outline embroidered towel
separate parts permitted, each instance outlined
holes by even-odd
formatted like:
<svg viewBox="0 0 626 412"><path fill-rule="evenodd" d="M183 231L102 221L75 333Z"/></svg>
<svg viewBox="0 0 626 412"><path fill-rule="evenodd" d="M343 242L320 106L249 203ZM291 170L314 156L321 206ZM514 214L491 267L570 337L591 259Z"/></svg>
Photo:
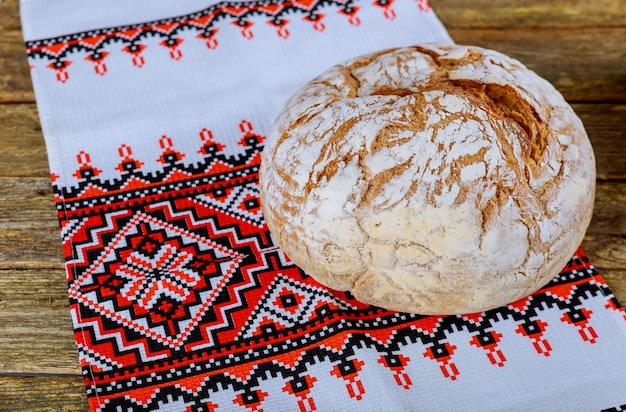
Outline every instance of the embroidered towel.
<svg viewBox="0 0 626 412"><path fill-rule="evenodd" d="M626 401L626 317L619 303L581 250L549 285L531 296L490 312L446 317L428 317L391 312L360 304L348 294L326 289L295 267L276 245L261 216L257 175L265 133L287 97L305 82L333 64L363 53L394 46L452 41L426 0L349 0L147 1L21 0L21 11L27 52L48 154L66 261L71 312L90 408L94 411L116 410L211 411L296 411L615 410Z"/></svg>

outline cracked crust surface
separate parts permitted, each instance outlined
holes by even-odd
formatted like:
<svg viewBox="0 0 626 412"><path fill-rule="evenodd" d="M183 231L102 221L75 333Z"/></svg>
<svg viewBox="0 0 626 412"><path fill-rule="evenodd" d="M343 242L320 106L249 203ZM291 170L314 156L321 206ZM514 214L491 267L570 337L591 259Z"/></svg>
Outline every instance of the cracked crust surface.
<svg viewBox="0 0 626 412"><path fill-rule="evenodd" d="M549 84L515 60L497 52L476 47L425 45L387 50L360 57L330 68L291 97L270 131L262 159L260 177L262 207L267 225L289 258L319 282L336 290L350 290L359 301L393 310L423 314L450 314L483 311L517 300L537 290L558 273L578 247L591 219L595 188L595 158L582 123L559 93Z"/></svg>

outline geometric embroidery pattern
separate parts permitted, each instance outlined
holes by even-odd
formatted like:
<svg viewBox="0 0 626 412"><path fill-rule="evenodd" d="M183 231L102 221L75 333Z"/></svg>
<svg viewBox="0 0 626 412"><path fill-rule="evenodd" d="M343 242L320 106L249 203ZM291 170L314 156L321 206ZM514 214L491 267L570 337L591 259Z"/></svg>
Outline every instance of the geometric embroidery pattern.
<svg viewBox="0 0 626 412"><path fill-rule="evenodd" d="M356 26L361 23L358 16L359 6L354 5L354 0L305 0L293 1L271 0L252 0L244 3L225 1L191 14L140 24L93 30L83 33L77 33L50 39L30 41L26 42L27 53L30 59L41 58L51 61L47 67L55 71L57 80L64 83L69 80L69 66L74 63L67 56L77 53L84 55L83 59L93 64L94 72L99 75L104 75L107 71L106 57L111 53L107 49L112 45L122 44L121 50L128 55L135 67L142 68L146 63L144 53L148 45L143 41L147 38L154 37L161 39L159 45L168 52L172 60L180 60L183 56L180 46L185 40L181 34L187 31L195 32L197 38L205 43L208 50L219 47L217 22L226 20L238 29L244 38L251 40L254 36L252 17L265 16L267 24L275 28L277 35L282 38L288 38L290 33L288 24L293 17L299 15L302 20L309 22L314 31L321 32L325 30L324 14L321 9L328 6L334 6L339 14L344 15L349 23ZM395 13L392 8L393 0L376 0L372 3L381 9L385 17L389 19L395 18ZM428 11L431 5L425 0L417 0L417 7L423 11Z"/></svg>
<svg viewBox="0 0 626 412"><path fill-rule="evenodd" d="M135 213L126 224L115 223L119 229L88 268L71 284L69 295L83 306L106 317L109 322L116 323L143 336L175 349L180 347L194 331L201 320L217 298L218 292L223 289L243 259L242 255L204 238L143 213ZM114 218L126 220L120 214Z"/></svg>
<svg viewBox="0 0 626 412"><path fill-rule="evenodd" d="M230 403L258 411L270 394L263 383L276 376L283 384L281 392L292 397L299 410L317 410L311 392L320 377L308 371L311 364L331 363L330 375L345 387L345 395L359 401L368 391L359 375L366 363L357 356L359 348L369 348L379 354L377 363L389 371L389 378L406 391L414 385L406 367L415 360L403 352L406 347L420 347L421 357L436 365L442 378L453 382L464 374L455 361L456 346L449 338L461 331L470 335L467 345L481 351L493 367L507 367L507 354L499 345L504 336L498 330L498 322L514 321L516 338L525 340L538 356L550 357L554 349L544 333L552 326L540 318L541 311L551 308L561 311L560 321L577 331L580 341L593 346L598 338L591 321L594 313L584 308L584 301L592 297L606 298L606 310L623 310L580 249L560 274L538 293L504 307L483 313L441 317L397 313L362 304L347 293L327 290L291 263L274 242L258 210L258 166L264 137L256 134L249 123L243 122L241 142L245 142L245 155L223 156L225 145L200 140L207 161L201 165L185 166L172 146L161 145L166 166L159 178L130 167L117 182L100 181L84 153L78 154L78 186L70 188L55 187L64 236L72 314L91 407L156 410L164 403L179 402L192 410L213 410L224 405L222 397L226 388L233 393Z"/></svg>
<svg viewBox="0 0 626 412"><path fill-rule="evenodd" d="M207 127L194 136L148 137L141 143L161 149L157 159L141 159L129 141L107 156L118 161L108 165L94 164L88 150L78 150L72 177L52 175L69 285L70 309L91 410L156 410L199 411L236 410L259 411L280 404L282 410L320 411L321 394L330 399L364 400L375 390L367 371L384 371L377 378L408 395L417 385L416 365L426 365L446 386L460 382L469 371L459 360L461 352L472 351L492 370L504 371L513 361L505 343L515 340L537 359L548 360L562 348L554 347L549 332L557 325L570 331L579 345L596 345L603 338L593 325L596 312L585 303L601 301L601 310L626 320L626 314L581 249L551 282L531 296L487 312L452 316L423 316L389 311L358 302L350 293L326 289L293 264L275 242L263 219L259 197L258 176L264 138L247 119L239 124L240 135L216 139ZM280 37L289 37L289 20L300 16L316 31L325 30L323 7L332 6L353 25L359 25L359 7L351 0L320 0L302 1L255 0L244 2L222 2L196 13L158 21L96 30L26 43L29 58L47 60L58 81L67 83L73 56L83 55L99 76L107 73L106 59L114 49L127 54L137 68L144 66L145 39L156 38L174 61L183 57L179 46L191 31L210 49L218 47L218 33L225 23L235 25L245 39L254 36L252 17L264 16ZM185 139L202 160L185 163L186 153L175 146L172 137ZM373 3L387 19L395 18L391 0L377 0ZM157 160L159 170L146 170L145 164ZM419 9L428 10L428 2L417 0ZM73 178L74 184L60 184Z"/></svg>

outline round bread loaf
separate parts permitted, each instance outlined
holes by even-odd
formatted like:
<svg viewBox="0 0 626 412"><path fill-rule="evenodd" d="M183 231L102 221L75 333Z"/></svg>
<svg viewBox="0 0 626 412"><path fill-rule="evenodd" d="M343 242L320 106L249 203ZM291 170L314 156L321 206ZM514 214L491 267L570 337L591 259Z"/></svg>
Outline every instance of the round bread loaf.
<svg viewBox="0 0 626 412"><path fill-rule="evenodd" d="M592 148L581 121L554 87L514 59L492 50L458 45L427 45L386 50L354 59L331 68L293 94L271 129L261 158L260 185L263 214L271 232L290 259L319 282L333 289L351 292L361 302L403 312L444 315L483 311L512 302L536 291L558 274L578 247L591 220L595 188L595 162Z"/></svg>

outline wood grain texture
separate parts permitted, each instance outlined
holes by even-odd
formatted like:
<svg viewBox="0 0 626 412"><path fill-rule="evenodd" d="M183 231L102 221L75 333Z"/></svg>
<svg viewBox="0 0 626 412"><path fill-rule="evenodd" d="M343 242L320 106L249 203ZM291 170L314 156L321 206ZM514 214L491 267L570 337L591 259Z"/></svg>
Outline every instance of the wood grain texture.
<svg viewBox="0 0 626 412"><path fill-rule="evenodd" d="M493 49L515 58L553 84L568 101L588 102L603 101L626 101L626 71L623 66L626 59L626 27L607 29L586 28L577 30L551 29L476 30L470 29L455 29L449 30L451 36L458 44L470 44Z"/></svg>
<svg viewBox="0 0 626 412"><path fill-rule="evenodd" d="M26 178L0 177L0 269L45 269L62 267L63 263L59 225L55 207L49 178Z"/></svg>
<svg viewBox="0 0 626 412"><path fill-rule="evenodd" d="M464 28L483 29L490 29L495 28L504 29L519 28L530 29L550 27L564 29L591 27L616 27L626 25L626 3L622 1L608 0L552 0L548 1L530 0L521 1L517 0L429 0L440 19L448 29Z"/></svg>
<svg viewBox="0 0 626 412"><path fill-rule="evenodd" d="M46 177L37 178L33 177L0 177L0 229L47 229L52 228L58 231L59 225L57 221L46 225L45 221L56 218L56 212L50 179Z"/></svg>
<svg viewBox="0 0 626 412"><path fill-rule="evenodd" d="M18 0L3 0L0 9L0 410L47 411L87 411L85 391L73 337L59 231L44 143L33 93L20 25ZM473 0L431 0L431 4L455 41L497 49L518 59L554 84L571 103L585 124L596 154L598 178L594 216L582 246L620 301L626 303L626 129L626 2L619 0Z"/></svg>
<svg viewBox="0 0 626 412"><path fill-rule="evenodd" d="M21 28L19 10L19 0L5 0L0 3L0 33L10 30L20 30Z"/></svg>
<svg viewBox="0 0 626 412"><path fill-rule="evenodd" d="M32 104L0 104L0 133L3 150L0 150L0 177L45 177L49 182L49 170L46 151L36 105Z"/></svg>
<svg viewBox="0 0 626 412"><path fill-rule="evenodd" d="M597 179L602 180L626 180L626 161L625 157L626 151L626 128L624 124L626 117L626 104L599 103L595 104L572 104L574 110L582 120L591 141L596 158ZM626 207L620 208L616 203L615 208L623 213L626 211Z"/></svg>
<svg viewBox="0 0 626 412"><path fill-rule="evenodd" d="M76 412L88 410L82 376L47 375L15 376L6 376L0 375L0 411L48 412Z"/></svg>
<svg viewBox="0 0 626 412"><path fill-rule="evenodd" d="M25 47L21 32L17 30L2 30L0 34L0 104L5 103L13 103L34 102L34 95L30 78L29 67L26 58Z"/></svg>
<svg viewBox="0 0 626 412"><path fill-rule="evenodd" d="M593 218L582 246L590 256L594 264L602 273L610 275L612 271L622 272L626 271L626 182L605 182L597 185L596 192L596 199ZM626 277L612 283L621 302L626 302Z"/></svg>
<svg viewBox="0 0 626 412"><path fill-rule="evenodd" d="M73 337L67 292L67 284L64 270L13 270L0 270L0 355L10 354L10 356L0 356L0 366L1 374L36 374L44 372L48 374L80 375L77 350Z"/></svg>

